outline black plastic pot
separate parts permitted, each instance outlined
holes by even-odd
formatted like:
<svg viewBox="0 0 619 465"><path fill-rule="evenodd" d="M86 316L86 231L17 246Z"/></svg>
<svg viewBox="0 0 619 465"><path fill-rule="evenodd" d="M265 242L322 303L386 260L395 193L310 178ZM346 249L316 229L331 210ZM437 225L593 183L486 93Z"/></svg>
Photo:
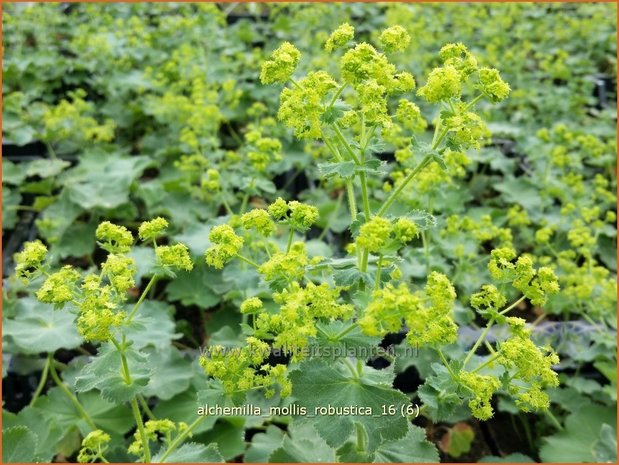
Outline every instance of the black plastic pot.
<svg viewBox="0 0 619 465"><path fill-rule="evenodd" d="M2 157L13 162L28 161L41 158L47 158L48 154L46 146L41 141L37 141L20 146L15 144L3 143L2 146Z"/></svg>

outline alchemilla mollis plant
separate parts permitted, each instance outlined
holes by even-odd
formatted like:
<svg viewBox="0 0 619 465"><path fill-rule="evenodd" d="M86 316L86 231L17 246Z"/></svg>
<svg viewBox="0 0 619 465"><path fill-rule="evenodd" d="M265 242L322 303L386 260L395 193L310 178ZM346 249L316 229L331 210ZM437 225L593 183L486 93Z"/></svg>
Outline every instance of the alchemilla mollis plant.
<svg viewBox="0 0 619 465"><path fill-rule="evenodd" d="M612 101L599 84L615 77L608 22L601 6L549 7L541 17L532 5L346 5L117 5L7 7L4 17L3 118L9 157L3 161L4 273L3 314L3 461L156 462L428 462L460 460L613 461L616 394L616 259L615 137ZM46 158L22 160L11 148L35 142L28 150L44 150ZM443 26L458 20L458 37ZM552 20L564 14L566 20L560 28Z"/></svg>

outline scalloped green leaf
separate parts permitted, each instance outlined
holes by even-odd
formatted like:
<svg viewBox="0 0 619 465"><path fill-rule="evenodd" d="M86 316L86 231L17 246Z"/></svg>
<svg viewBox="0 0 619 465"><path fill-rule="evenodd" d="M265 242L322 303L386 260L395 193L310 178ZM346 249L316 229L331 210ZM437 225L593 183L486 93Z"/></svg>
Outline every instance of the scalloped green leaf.
<svg viewBox="0 0 619 465"><path fill-rule="evenodd" d="M336 450L330 447L327 443L317 432L311 424L307 424L292 423L289 428L289 436L284 436L281 446L274 450L268 459L269 463L332 463L336 461Z"/></svg>
<svg viewBox="0 0 619 465"><path fill-rule="evenodd" d="M297 417L299 422L310 421L331 447L338 447L345 443L353 433L355 422L362 425L368 435L368 450L375 450L383 441L399 439L407 434L407 419L399 415L394 416L382 415L383 405L395 405L399 413L401 406L409 403L408 397L392 388L394 374L391 369L377 370L364 366L360 377L352 374L343 363L328 364L321 360L316 359L302 362L298 369L289 374L293 385L293 394L299 405L307 408L307 416ZM354 406L371 409L372 415L347 415L337 416L314 414L317 408L329 406L338 407Z"/></svg>
<svg viewBox="0 0 619 465"><path fill-rule="evenodd" d="M77 332L74 321L76 316L66 310L56 310L50 305L42 303L31 297L18 300L15 319L6 320L3 324L3 334L11 339L14 344L24 353L33 354L44 352L54 352L60 348L71 349L80 346L82 342L82 338Z"/></svg>
<svg viewBox="0 0 619 465"><path fill-rule="evenodd" d="M435 446L427 440L425 429L409 424L407 434L403 438L393 441L388 441L380 445L374 455L373 463L416 463L439 462L439 455Z"/></svg>
<svg viewBox="0 0 619 465"><path fill-rule="evenodd" d="M87 365L76 378L75 386L79 393L96 389L100 390L103 397L112 402L118 404L130 401L138 394L143 394L152 372L147 359L133 349L126 349L125 353L131 377L131 382L127 382L122 375L122 368L121 355L112 344L107 344L100 347L98 355Z"/></svg>
<svg viewBox="0 0 619 465"><path fill-rule="evenodd" d="M267 463L270 455L281 446L284 439L284 432L279 428L273 425L269 425L264 433L258 433L253 436L249 447L244 455L244 462L249 463Z"/></svg>
<svg viewBox="0 0 619 465"><path fill-rule="evenodd" d="M18 426L8 429L3 429L2 434L2 463L28 463L35 461L35 453L38 441L36 435L28 428L24 426Z"/></svg>
<svg viewBox="0 0 619 465"><path fill-rule="evenodd" d="M165 461L161 461L161 458L165 452L164 450L160 452L152 458L152 463L223 463L224 459L219 452L216 444L210 444L206 446L202 444L192 443L185 443L166 457Z"/></svg>

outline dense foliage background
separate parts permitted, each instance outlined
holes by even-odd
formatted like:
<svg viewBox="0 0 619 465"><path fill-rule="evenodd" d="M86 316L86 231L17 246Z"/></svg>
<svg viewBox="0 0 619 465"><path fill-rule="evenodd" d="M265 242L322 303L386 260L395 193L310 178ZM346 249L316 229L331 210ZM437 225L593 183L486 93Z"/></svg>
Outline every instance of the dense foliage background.
<svg viewBox="0 0 619 465"><path fill-rule="evenodd" d="M195 417L197 391L205 376L196 362L200 347L210 344L238 345L242 340L240 302L262 291L255 276L238 263L221 271L207 267L201 256L209 245L208 232L232 213L267 205L280 196L317 205L321 220L309 232L307 246L313 254L340 258L350 240L344 186L332 178L322 179L316 165L330 155L322 144L298 141L276 118L280 88L259 84L260 65L283 40L293 42L303 53L300 69L338 66L322 46L332 30L345 21L355 26L358 41L373 41L384 28L398 23L412 35L411 45L394 59L399 68L412 72L420 82L438 62L437 51L447 42L463 42L485 66L498 67L513 91L501 105L479 107L493 135L490 143L442 171L429 168L405 193L407 206L434 214L437 223L404 252L401 273L413 284L435 269L450 277L459 296L468 296L485 280L488 251L507 242L556 268L562 291L541 308L524 304L513 312L533 323L536 342L552 346L560 355L560 387L551 390L551 416L521 413L510 400L499 398L493 419L480 423L466 410L424 414L414 420L437 447L442 461L497 460L616 461L616 5L612 4L5 4L3 15L2 201L3 255L3 424L22 440L37 439L24 460L74 460L88 426L52 381L37 390L47 351L54 354L71 389L78 372L97 350L80 339L72 322L32 296L35 288L14 278L12 258L25 241L41 238L48 245L52 262L86 269L101 262L103 255L95 241L95 228L105 219L135 231L140 222L162 215L171 223L169 241L187 243L197 265L193 272L157 282L145 303L154 317L144 321L142 347L148 347L154 372L143 396L155 416L179 422ZM210 419L194 431L194 443L215 444L225 461L265 461L281 446L286 433L286 418L274 425L241 417ZM80 394L80 400L97 425L120 436L109 460L129 460L122 435L131 436L135 425L128 409L99 397L96 390ZM395 386L419 403L417 389L429 375L435 356L422 350L417 356L397 359ZM408 162L394 142L376 149L379 158L389 163L383 178L369 181L373 198L383 199ZM478 321L464 297L457 304L460 344L471 345L479 332ZM147 246L136 246L132 253L138 264L138 278L148 277L155 255ZM264 150L255 141L267 138L280 139L282 150ZM430 132L433 128L431 109L420 104ZM319 437L299 454L320 449ZM400 346L402 338L395 335L384 343Z"/></svg>

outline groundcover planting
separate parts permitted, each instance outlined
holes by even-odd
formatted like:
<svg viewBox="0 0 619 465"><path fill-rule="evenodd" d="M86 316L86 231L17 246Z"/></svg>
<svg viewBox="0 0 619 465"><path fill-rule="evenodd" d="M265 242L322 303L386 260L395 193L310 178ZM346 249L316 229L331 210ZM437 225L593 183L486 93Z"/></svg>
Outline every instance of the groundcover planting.
<svg viewBox="0 0 619 465"><path fill-rule="evenodd" d="M3 5L2 203L3 257L2 360L2 462L616 462L616 6L612 4L470 4L27 3Z"/></svg>

